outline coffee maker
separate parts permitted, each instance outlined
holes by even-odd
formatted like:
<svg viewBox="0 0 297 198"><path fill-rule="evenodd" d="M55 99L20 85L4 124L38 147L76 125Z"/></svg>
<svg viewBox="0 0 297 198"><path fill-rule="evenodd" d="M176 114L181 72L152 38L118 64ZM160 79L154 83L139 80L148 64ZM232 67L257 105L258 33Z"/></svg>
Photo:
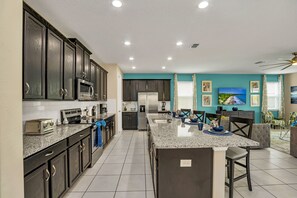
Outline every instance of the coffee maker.
<svg viewBox="0 0 297 198"><path fill-rule="evenodd" d="M100 114L104 114L107 113L107 104L103 103L104 104L100 104Z"/></svg>

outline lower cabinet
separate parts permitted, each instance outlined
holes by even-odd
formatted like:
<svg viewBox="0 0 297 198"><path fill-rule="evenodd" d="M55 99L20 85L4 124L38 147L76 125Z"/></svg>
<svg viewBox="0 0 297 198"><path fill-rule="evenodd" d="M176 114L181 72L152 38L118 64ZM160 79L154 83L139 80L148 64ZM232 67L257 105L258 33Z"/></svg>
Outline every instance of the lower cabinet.
<svg viewBox="0 0 297 198"><path fill-rule="evenodd" d="M106 124L105 128L102 128L103 139L104 147L106 147L106 146L111 140L115 134L115 117L113 116L111 117L110 117L106 119L105 120Z"/></svg>
<svg viewBox="0 0 297 198"><path fill-rule="evenodd" d="M90 128L88 128L71 136L66 139L59 142L29 157L24 160L24 169L25 175L24 180L25 198L61 198L80 176L89 166L91 163L91 143Z"/></svg>
<svg viewBox="0 0 297 198"><path fill-rule="evenodd" d="M123 130L137 130L138 126L138 120L137 122L138 117L137 116L137 112L123 112L122 117L122 126Z"/></svg>

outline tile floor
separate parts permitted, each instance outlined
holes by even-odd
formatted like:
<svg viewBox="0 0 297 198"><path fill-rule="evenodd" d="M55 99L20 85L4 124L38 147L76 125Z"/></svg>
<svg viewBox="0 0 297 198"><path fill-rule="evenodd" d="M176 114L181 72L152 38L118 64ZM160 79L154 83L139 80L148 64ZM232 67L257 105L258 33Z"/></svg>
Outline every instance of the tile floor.
<svg viewBox="0 0 297 198"><path fill-rule="evenodd" d="M147 149L147 137L145 132L131 131L125 131L115 137L104 151L102 156L93 168L88 169L84 174L69 191L65 198L154 198L152 179L150 169L149 158ZM234 198L268 198L272 197L285 198L297 198L297 159L289 155L273 149L264 149L262 150L253 150L251 153L251 169L253 188L252 192L248 191L246 179L243 179L235 183L235 187ZM236 167L236 175L242 173L243 169L240 167ZM225 197L228 197L228 189L226 188Z"/></svg>

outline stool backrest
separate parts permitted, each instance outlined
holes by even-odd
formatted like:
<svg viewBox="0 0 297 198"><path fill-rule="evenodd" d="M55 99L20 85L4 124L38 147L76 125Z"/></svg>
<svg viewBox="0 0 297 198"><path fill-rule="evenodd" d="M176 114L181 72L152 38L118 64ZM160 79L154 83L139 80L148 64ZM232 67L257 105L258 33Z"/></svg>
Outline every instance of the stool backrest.
<svg viewBox="0 0 297 198"><path fill-rule="evenodd" d="M204 122L205 111L201 111L193 110L193 114L197 117L199 122Z"/></svg>
<svg viewBox="0 0 297 198"><path fill-rule="evenodd" d="M230 131L235 134L251 139L252 135L253 124L254 120L253 119L245 118L234 117L230 117L229 120L230 121L229 126Z"/></svg>
<svg viewBox="0 0 297 198"><path fill-rule="evenodd" d="M185 115L184 116L188 117L188 115L189 117L191 113L191 109L181 109L181 113Z"/></svg>
<svg viewBox="0 0 297 198"><path fill-rule="evenodd" d="M220 114L206 113L205 116L205 123L209 124L210 122L214 120L218 122L219 126L220 125L221 119L221 115Z"/></svg>

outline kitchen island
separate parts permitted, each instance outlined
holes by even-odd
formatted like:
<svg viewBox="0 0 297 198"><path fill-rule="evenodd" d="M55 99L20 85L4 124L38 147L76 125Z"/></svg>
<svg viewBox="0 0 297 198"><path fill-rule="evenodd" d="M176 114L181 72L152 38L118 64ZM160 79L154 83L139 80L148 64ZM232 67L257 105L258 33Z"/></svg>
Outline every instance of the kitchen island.
<svg viewBox="0 0 297 198"><path fill-rule="evenodd" d="M225 190L225 154L228 147L259 146L257 142L234 134L230 136L218 136L206 134L198 130L197 125L192 125L182 124L180 119L172 118L166 115L154 114L147 114L148 124L149 122L148 144L149 148L152 172L154 187L156 198L164 198L168 197L173 198L198 198L218 198L224 197Z"/></svg>

